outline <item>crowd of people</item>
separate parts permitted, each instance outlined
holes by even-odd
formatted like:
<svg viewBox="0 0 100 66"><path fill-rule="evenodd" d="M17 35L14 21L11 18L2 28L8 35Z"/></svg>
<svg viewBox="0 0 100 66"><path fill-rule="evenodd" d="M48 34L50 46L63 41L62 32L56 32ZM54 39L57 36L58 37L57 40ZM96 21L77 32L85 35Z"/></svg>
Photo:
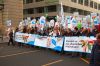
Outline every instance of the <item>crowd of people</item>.
<svg viewBox="0 0 100 66"><path fill-rule="evenodd" d="M63 27L57 27L59 26L53 27L46 27L42 30L37 27L34 27L28 28L28 26L24 26L22 30L20 32L19 28L16 28L15 32L19 32L33 34L37 34L43 36L55 36L59 37L64 36L87 36L88 37L93 36L97 36L95 35L99 33L98 29L94 26L91 30L91 28L87 28L81 27L83 28L78 29L78 27L74 27L73 30L69 28L64 29Z"/></svg>
<svg viewBox="0 0 100 66"><path fill-rule="evenodd" d="M21 29L17 27L15 31L15 33L18 32L26 33L31 34L37 34L43 36L54 36L58 37L67 36L85 36L89 37L92 36L96 37L96 36L99 32L99 36L97 36L97 38L99 42L96 42L99 44L94 44L94 45L92 52L90 63L90 66L99 66L100 65L99 62L100 59L98 60L99 53L97 57L97 53L95 54L94 55L95 52L93 51L97 51L95 49L97 48L95 46L97 46L98 51L100 48L99 47L100 37L100 33L96 26L93 26L93 28L87 28L83 27L79 28L77 26L72 29L70 28L65 28L62 26L56 25L53 27L48 27L46 26L42 29L39 28L35 26L36 27L28 27L28 24L27 26L23 26L22 29ZM9 40L8 45L10 45L10 41L14 47L15 44L13 42L13 31L11 30L9 34L10 39ZM80 53L81 55L81 53L72 52L68 52L66 53L71 54L72 58L73 56L77 56L78 54L78 57ZM87 54L86 53L82 53L82 56L86 56ZM97 59L95 62L95 57ZM100 52L99 50L98 52ZM97 62L99 63L96 63Z"/></svg>
<svg viewBox="0 0 100 66"><path fill-rule="evenodd" d="M89 37L92 36L96 37L97 33L98 34L97 38L97 42L98 43L94 44L91 56L90 65L91 66L100 66L100 59L98 57L100 56L99 52L100 54L100 51L97 51L100 50L100 43L99 45L100 41L100 30L98 30L98 27L94 25L90 28L88 25L88 28L84 26L82 27L81 25L80 29L78 26L74 27L76 26L69 28L67 24L67 26L62 26L60 23L56 22L53 23L49 26L47 23L47 22L44 24L34 23L36 24L32 23L35 25L27 24L29 25L20 25L20 27L16 27L15 31L14 31L14 35L12 30L11 29L9 33L10 34L8 34L10 38L8 44L9 46L11 42L13 46L15 45L13 41L13 34L15 37L16 32L19 32L31 34L36 34L42 36L53 36L58 37L71 36L69 37L74 36L85 36ZM77 56L78 54L78 56L82 54L84 56L88 55L85 53L80 53L72 52L68 52L67 53L72 55L70 56ZM96 62L97 59L98 63L98 64L94 62ZM22 43L17 42L20 44ZM97 50L95 50L96 48ZM96 60L94 59L96 58Z"/></svg>

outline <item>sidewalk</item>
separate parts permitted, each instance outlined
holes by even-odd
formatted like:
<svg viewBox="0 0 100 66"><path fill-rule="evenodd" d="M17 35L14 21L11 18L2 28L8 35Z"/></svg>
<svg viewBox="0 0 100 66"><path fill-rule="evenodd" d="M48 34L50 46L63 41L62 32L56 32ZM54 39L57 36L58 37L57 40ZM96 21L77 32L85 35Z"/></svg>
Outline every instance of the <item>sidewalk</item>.
<svg viewBox="0 0 100 66"><path fill-rule="evenodd" d="M5 36L3 36L3 39L0 35L0 43L4 43L8 42L8 38Z"/></svg>

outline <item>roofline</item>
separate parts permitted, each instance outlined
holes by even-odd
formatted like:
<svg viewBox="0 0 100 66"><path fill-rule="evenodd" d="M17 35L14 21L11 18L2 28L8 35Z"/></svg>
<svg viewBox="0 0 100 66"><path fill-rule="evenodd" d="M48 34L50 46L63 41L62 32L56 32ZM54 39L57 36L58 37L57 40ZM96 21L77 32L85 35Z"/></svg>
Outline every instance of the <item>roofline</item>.
<svg viewBox="0 0 100 66"><path fill-rule="evenodd" d="M100 4L100 0L91 0L93 1Z"/></svg>

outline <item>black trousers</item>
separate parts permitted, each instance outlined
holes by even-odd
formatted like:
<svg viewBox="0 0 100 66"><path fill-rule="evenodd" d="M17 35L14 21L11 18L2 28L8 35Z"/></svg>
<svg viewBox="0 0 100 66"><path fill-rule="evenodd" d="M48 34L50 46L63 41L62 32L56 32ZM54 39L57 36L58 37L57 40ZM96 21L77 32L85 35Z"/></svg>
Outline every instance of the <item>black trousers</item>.
<svg viewBox="0 0 100 66"><path fill-rule="evenodd" d="M13 38L10 38L8 43L8 47L9 46L11 42L14 47L14 45Z"/></svg>

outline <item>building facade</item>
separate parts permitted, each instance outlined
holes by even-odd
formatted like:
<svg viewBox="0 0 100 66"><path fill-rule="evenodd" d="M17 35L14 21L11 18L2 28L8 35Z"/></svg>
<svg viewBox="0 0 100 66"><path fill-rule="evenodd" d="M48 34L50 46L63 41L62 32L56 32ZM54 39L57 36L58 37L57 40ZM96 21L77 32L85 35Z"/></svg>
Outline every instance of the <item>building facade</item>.
<svg viewBox="0 0 100 66"><path fill-rule="evenodd" d="M14 27L18 26L19 22L23 19L23 0L0 0L1 1L0 4L1 4L0 7L0 26L5 27L6 27L6 22L7 20L11 20L12 24L12 27ZM2 28L1 27L1 29L2 29Z"/></svg>
<svg viewBox="0 0 100 66"><path fill-rule="evenodd" d="M61 2L62 2L64 10L64 14L67 15L73 15L74 12L79 12L80 15L87 15L94 12L95 13L100 13L100 1L98 0L24 0L24 18L29 17L36 18L34 17L39 17L46 14L51 18L53 17L51 16L55 16L59 14L61 10Z"/></svg>
<svg viewBox="0 0 100 66"><path fill-rule="evenodd" d="M3 0L0 0L0 28L1 28L3 20L2 17L3 19L3 11L4 7Z"/></svg>

